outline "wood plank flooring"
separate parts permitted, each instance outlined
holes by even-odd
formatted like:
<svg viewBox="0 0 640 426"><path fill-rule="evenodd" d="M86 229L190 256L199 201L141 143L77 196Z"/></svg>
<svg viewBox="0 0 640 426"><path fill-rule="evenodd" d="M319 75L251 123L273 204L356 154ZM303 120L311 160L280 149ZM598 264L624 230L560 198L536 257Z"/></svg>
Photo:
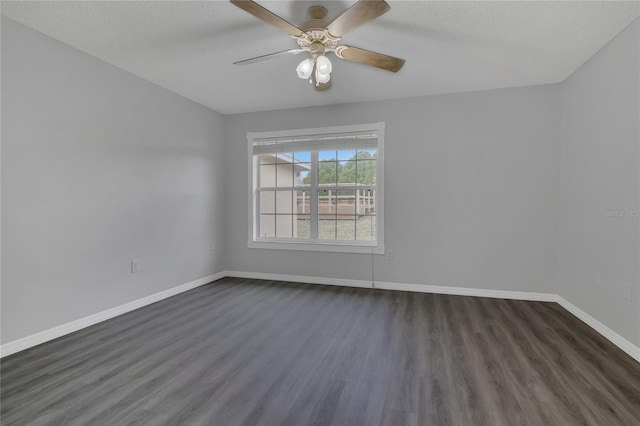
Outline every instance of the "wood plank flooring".
<svg viewBox="0 0 640 426"><path fill-rule="evenodd" d="M229 278L212 283L3 359L1 363L1 425L120 425L137 424L160 425L508 425L640 425L640 365L557 304L349 288Z"/></svg>

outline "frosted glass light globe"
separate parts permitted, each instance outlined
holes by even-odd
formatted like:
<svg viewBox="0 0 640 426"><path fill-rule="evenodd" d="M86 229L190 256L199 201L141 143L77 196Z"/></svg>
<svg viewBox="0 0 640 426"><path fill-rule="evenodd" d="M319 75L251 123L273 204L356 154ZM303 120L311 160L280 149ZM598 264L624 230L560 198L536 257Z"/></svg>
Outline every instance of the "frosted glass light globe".
<svg viewBox="0 0 640 426"><path fill-rule="evenodd" d="M319 83L328 83L330 79L330 74L328 73L322 73L318 71L317 73L316 71L316 81Z"/></svg>
<svg viewBox="0 0 640 426"><path fill-rule="evenodd" d="M299 78L304 79L308 79L311 75L313 71L313 62L309 59L305 59L297 66L296 71L298 75Z"/></svg>
<svg viewBox="0 0 640 426"><path fill-rule="evenodd" d="M323 56L319 56L316 60L316 66L319 72L323 74L330 74L332 70L332 64L331 62L326 56L322 55Z"/></svg>

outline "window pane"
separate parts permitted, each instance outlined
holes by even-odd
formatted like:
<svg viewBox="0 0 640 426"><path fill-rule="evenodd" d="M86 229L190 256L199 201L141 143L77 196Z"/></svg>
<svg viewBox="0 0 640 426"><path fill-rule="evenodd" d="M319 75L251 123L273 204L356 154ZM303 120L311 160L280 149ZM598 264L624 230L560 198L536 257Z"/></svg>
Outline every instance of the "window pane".
<svg viewBox="0 0 640 426"><path fill-rule="evenodd" d="M356 212L358 216L356 230L356 240L361 241L375 241L377 237L376 222L376 191L371 189L367 189L365 190L358 190L357 199Z"/></svg>
<svg viewBox="0 0 640 426"><path fill-rule="evenodd" d="M275 215L268 215L260 214L260 237L264 237L271 238L275 237Z"/></svg>
<svg viewBox="0 0 640 426"><path fill-rule="evenodd" d="M319 233L318 238L328 240L335 240L336 230L336 221L334 216L330 216L327 218L320 218L319 222L318 233Z"/></svg>
<svg viewBox="0 0 640 426"><path fill-rule="evenodd" d="M276 191L261 191L258 193L259 201L260 213L270 213L272 214L276 212Z"/></svg>
<svg viewBox="0 0 640 426"><path fill-rule="evenodd" d="M281 214L294 214L294 206L293 191L277 191L275 196L276 204L276 213Z"/></svg>
<svg viewBox="0 0 640 426"><path fill-rule="evenodd" d="M289 214L283 215L279 214L275 216L276 220L276 238L292 238L294 231L294 214Z"/></svg>
<svg viewBox="0 0 640 426"><path fill-rule="evenodd" d="M340 164L339 177L339 182L341 183L356 184L356 161L344 161Z"/></svg>
<svg viewBox="0 0 640 426"><path fill-rule="evenodd" d="M277 155L277 163L280 164L292 164L294 161L294 154L292 153L282 153Z"/></svg>
<svg viewBox="0 0 640 426"><path fill-rule="evenodd" d="M296 198L295 202L296 206L296 211L298 215L309 215L311 211L310 200L310 191L296 191L294 194Z"/></svg>
<svg viewBox="0 0 640 426"><path fill-rule="evenodd" d="M351 241L355 240L356 234L356 220L352 219L338 219L337 222L337 240Z"/></svg>
<svg viewBox="0 0 640 426"><path fill-rule="evenodd" d="M356 154L356 150L340 150L342 151L337 151L337 159L340 161L355 159Z"/></svg>
<svg viewBox="0 0 640 426"><path fill-rule="evenodd" d="M294 234L294 238L310 238L310 215L306 214L298 214L296 218L297 226L296 230L296 234Z"/></svg>
<svg viewBox="0 0 640 426"><path fill-rule="evenodd" d="M275 164L271 165L260 165L260 176L259 187L275 187L276 177L276 165Z"/></svg>
<svg viewBox="0 0 640 426"><path fill-rule="evenodd" d="M370 215L368 216L360 216L357 221L356 234L356 240L361 241L376 241L376 219L375 215Z"/></svg>
<svg viewBox="0 0 640 426"><path fill-rule="evenodd" d="M293 154L294 159L294 163L310 163L311 161L311 152L297 152Z"/></svg>
<svg viewBox="0 0 640 426"><path fill-rule="evenodd" d="M311 167L311 163L300 163L295 165L295 173L294 186L307 186L311 184L311 172L310 174Z"/></svg>
<svg viewBox="0 0 640 426"><path fill-rule="evenodd" d="M336 211L336 190L329 189L325 190L318 191L318 216L326 216L325 219L331 218L335 219Z"/></svg>
<svg viewBox="0 0 640 426"><path fill-rule="evenodd" d="M319 151L319 161L328 161L326 160L336 161L337 157L337 153L334 149L329 151Z"/></svg>
<svg viewBox="0 0 640 426"><path fill-rule="evenodd" d="M355 240L355 234L356 218L355 214L356 210L356 190L338 190L337 203L337 240Z"/></svg>
<svg viewBox="0 0 640 426"><path fill-rule="evenodd" d="M336 191L337 193L336 208L338 219L342 219L355 220L356 206L356 190L347 190L341 189Z"/></svg>
<svg viewBox="0 0 640 426"><path fill-rule="evenodd" d="M282 163L277 165L276 176L276 183L277 187L292 187L294 183L295 172L294 171L294 165L289 163Z"/></svg>
<svg viewBox="0 0 640 426"><path fill-rule="evenodd" d="M338 182L337 175L337 161L320 161L318 164L318 176L319 184L334 184Z"/></svg>
<svg viewBox="0 0 640 426"><path fill-rule="evenodd" d="M295 219L296 223L294 229L294 238L310 238L310 197L311 191L296 191L294 194L295 198L294 202L296 206L296 215Z"/></svg>
<svg viewBox="0 0 640 426"><path fill-rule="evenodd" d="M336 236L337 208L337 190L326 190L319 193L322 194L318 196L318 217L319 221L318 226L318 239L328 239L335 240Z"/></svg>
<svg viewBox="0 0 640 426"><path fill-rule="evenodd" d="M356 154L356 158L360 160L375 159L377 156L377 149L368 149L364 150L358 150Z"/></svg>
<svg viewBox="0 0 640 426"><path fill-rule="evenodd" d="M260 164L263 165L275 164L276 162L276 158L275 154L264 154L260 155Z"/></svg>
<svg viewBox="0 0 640 426"><path fill-rule="evenodd" d="M376 164L376 160L358 160L357 165L356 182L359 184L370 185L374 185L376 182L376 171L377 173Z"/></svg>
<svg viewBox="0 0 640 426"><path fill-rule="evenodd" d="M376 191L372 189L358 189L356 212L359 215L367 215L376 213Z"/></svg>

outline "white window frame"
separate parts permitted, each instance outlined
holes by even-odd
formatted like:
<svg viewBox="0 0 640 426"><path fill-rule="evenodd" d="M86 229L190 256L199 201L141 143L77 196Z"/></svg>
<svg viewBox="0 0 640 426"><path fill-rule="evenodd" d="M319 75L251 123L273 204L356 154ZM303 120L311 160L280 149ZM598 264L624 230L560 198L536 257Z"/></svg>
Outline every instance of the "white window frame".
<svg viewBox="0 0 640 426"><path fill-rule="evenodd" d="M249 235L247 247L251 248L313 251L376 254L385 255L384 238L384 145L385 122L376 123L301 129L247 133L248 149L248 227ZM377 173L375 189L376 193L376 241L344 241L309 239L290 240L260 237L256 234L257 210L257 167L253 151L254 139L298 137L309 135L315 135L374 131L377 135Z"/></svg>

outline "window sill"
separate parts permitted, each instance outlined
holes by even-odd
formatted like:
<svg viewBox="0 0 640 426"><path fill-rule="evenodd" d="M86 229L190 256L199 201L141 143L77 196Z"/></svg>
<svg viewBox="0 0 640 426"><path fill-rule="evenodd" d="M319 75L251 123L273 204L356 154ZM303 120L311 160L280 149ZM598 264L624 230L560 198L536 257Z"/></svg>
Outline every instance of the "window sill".
<svg viewBox="0 0 640 426"><path fill-rule="evenodd" d="M384 247L373 245L360 245L318 242L309 243L305 242L259 241L249 241L247 245L248 248L287 250L324 252L347 253L373 254L384 255L385 251Z"/></svg>

